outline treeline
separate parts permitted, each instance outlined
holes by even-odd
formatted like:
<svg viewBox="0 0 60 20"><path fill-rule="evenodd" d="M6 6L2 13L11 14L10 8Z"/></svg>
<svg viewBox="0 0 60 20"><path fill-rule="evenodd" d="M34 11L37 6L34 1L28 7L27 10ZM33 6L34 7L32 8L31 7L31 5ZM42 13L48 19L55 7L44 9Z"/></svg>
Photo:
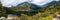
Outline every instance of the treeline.
<svg viewBox="0 0 60 20"><path fill-rule="evenodd" d="M26 14L26 15L31 16L35 15L35 14L37 14L38 12L42 12L42 13L45 12L45 11L47 8L44 8L44 9L40 10L41 8L39 6L38 7L35 5L32 4L33 6L30 7L27 7L28 9L31 8L31 10L28 11L17 11L17 10L19 10L19 7L15 8L12 9L12 8L3 7L0 1L0 16L4 16L7 17L8 14L14 14L15 15L21 16L21 14ZM53 6L55 7L55 6L58 6L57 9L59 6L58 5L59 3L57 3L56 5L55 4ZM24 6L29 6L29 5L23 4L23 8ZM16 11L14 11L15 9ZM34 7L32 8L32 7ZM32 10L32 9L34 9ZM34 10L36 10L34 11ZM54 6L55 5L55 6ZM50 6L51 7L51 6ZM48 9L49 9L49 8ZM16 9L17 9L17 10ZM20 9L21 10L21 9Z"/></svg>

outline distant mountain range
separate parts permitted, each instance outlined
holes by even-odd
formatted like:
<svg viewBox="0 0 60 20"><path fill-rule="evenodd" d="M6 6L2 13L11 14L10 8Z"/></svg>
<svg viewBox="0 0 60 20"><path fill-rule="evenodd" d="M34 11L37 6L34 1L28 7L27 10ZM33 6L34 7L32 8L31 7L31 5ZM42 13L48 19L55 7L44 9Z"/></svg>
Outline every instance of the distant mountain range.
<svg viewBox="0 0 60 20"><path fill-rule="evenodd" d="M23 11L21 11L25 13L23 14L31 15L35 15L35 12L37 13L37 11L33 11L33 10L45 9L46 8L51 6L52 5L56 4L57 3L58 5L59 2L54 1L49 3L48 3L43 6L45 7L41 6L40 6L33 4L26 2L22 3L17 5L16 7L20 7L22 4L26 4L31 5L30 8L33 9L31 12L33 13L26 14L28 13ZM18 12L11 10L8 8L4 8L8 14L20 15L21 14L18 10ZM13 6L12 8L14 8Z"/></svg>
<svg viewBox="0 0 60 20"><path fill-rule="evenodd" d="M17 7L19 7L23 4L27 4L32 6L29 7L34 10L43 9L47 7L51 7L49 6L53 5L57 3L56 1L51 1L53 2L48 3L43 6L40 6L33 4L26 2L22 3L17 5Z"/></svg>

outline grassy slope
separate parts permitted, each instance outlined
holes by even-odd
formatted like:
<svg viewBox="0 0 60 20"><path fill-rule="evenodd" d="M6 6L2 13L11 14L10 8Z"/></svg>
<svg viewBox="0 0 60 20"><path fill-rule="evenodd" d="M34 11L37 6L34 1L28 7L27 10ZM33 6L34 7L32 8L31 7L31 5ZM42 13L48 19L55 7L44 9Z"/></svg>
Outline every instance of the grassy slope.
<svg viewBox="0 0 60 20"><path fill-rule="evenodd" d="M44 12L40 13L42 12L40 12L37 14L33 16L28 16L24 14L23 13L21 17L25 17L21 19L22 20L22 19L27 20L52 20L52 18L56 17L56 14L57 16L60 11L59 7L60 9L60 6L59 6L56 4L53 5L45 9Z"/></svg>
<svg viewBox="0 0 60 20"><path fill-rule="evenodd" d="M52 20L53 17L55 17L55 15L58 15L59 12L60 12L60 9L59 8L60 8L60 6L57 5L55 4L45 9L44 12L39 12L39 13L33 16L28 16L24 14L21 14L21 17L19 18L20 20ZM1 6L0 6L1 7ZM18 18L17 19L18 19Z"/></svg>

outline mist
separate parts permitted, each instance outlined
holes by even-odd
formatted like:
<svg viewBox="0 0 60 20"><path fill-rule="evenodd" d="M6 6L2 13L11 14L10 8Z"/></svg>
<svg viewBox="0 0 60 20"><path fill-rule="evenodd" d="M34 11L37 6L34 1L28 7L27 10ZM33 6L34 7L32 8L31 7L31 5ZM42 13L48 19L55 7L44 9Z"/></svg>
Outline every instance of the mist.
<svg viewBox="0 0 60 20"><path fill-rule="evenodd" d="M44 5L53 1L60 1L58 0L0 0L2 4L4 7L8 7L17 6L19 4L26 2L34 4L40 6L44 6Z"/></svg>

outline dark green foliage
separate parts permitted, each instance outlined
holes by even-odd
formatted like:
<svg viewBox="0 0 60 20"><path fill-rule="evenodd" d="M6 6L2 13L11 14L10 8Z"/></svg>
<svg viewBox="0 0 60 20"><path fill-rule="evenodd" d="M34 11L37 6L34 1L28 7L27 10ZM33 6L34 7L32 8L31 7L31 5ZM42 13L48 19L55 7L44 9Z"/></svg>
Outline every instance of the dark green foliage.
<svg viewBox="0 0 60 20"><path fill-rule="evenodd" d="M6 11L5 11L3 6L2 5L0 1L0 18L2 16L7 17Z"/></svg>

